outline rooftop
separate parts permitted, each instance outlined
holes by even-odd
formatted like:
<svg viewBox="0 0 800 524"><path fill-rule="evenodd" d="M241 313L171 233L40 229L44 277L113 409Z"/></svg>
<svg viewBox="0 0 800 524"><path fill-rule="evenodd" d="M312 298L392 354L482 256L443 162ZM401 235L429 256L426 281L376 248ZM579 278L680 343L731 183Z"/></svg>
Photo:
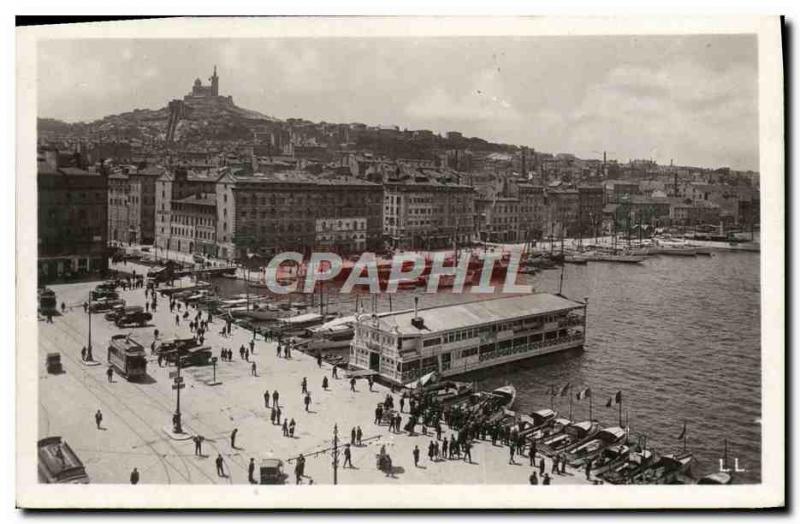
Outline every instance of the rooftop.
<svg viewBox="0 0 800 524"><path fill-rule="evenodd" d="M420 310L419 315L424 321L423 329L419 329L410 324L414 316L414 311L403 311L382 316L380 322L385 329L393 330L396 326L401 334L431 334L534 315L571 309L584 306L583 304L560 296L544 293L536 293L510 297L501 297L468 303L451 305Z"/></svg>

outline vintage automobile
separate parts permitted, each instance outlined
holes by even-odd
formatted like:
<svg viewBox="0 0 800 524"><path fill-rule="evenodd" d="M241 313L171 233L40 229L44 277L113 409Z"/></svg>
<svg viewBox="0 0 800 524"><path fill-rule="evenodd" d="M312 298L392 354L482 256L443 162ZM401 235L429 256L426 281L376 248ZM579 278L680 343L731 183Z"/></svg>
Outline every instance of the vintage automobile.
<svg viewBox="0 0 800 524"><path fill-rule="evenodd" d="M88 484L90 480L85 470L84 465L68 444L59 436L51 436L38 441L38 477L40 482L46 483Z"/></svg>
<svg viewBox="0 0 800 524"><path fill-rule="evenodd" d="M152 314L143 310L143 308L136 306L128 308L126 307L114 320L116 326L121 328L125 326L134 325L143 326L152 319Z"/></svg>
<svg viewBox="0 0 800 524"><path fill-rule="evenodd" d="M205 365L209 364L212 354L211 348L207 346L202 346L193 338L187 338L185 339L177 339L165 340L158 345L155 349L155 353L162 357L169 363L176 363L179 358L181 367L185 367L191 365Z"/></svg>
<svg viewBox="0 0 800 524"><path fill-rule="evenodd" d="M51 352L46 355L46 359L45 363L47 372L51 374L55 374L62 373L63 369L61 361L60 353L56 352Z"/></svg>
<svg viewBox="0 0 800 524"><path fill-rule="evenodd" d="M94 300L89 303L89 311L93 313L100 312L105 312L110 310L117 306L124 306L126 302L122 299L100 298L101 299Z"/></svg>
<svg viewBox="0 0 800 524"><path fill-rule="evenodd" d="M288 475L283 470L283 463L281 460L274 458L266 458L261 461L260 468L260 484L284 484Z"/></svg>

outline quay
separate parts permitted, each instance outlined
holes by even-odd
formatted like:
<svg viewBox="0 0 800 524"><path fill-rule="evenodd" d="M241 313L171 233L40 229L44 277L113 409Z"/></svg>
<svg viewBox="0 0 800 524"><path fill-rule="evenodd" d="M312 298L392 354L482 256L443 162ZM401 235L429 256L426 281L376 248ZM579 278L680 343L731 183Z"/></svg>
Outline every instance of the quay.
<svg viewBox="0 0 800 524"><path fill-rule="evenodd" d="M248 347L253 334L234 325L229 337L220 334L224 322L216 317L209 326L204 344L211 347L215 357L224 347L236 354L230 362L182 368L181 410L186 434L204 436L202 454L196 455L192 440L176 440L168 432L176 405L171 366L160 367L148 350L147 375L140 381L129 381L115 373L109 382L104 352L112 336L124 332L149 349L158 328L160 338L191 338L187 321L170 312L167 299L159 297L153 319L146 327L120 330L97 313L89 318L82 305L96 283L51 285L59 304L64 303L67 312L39 325L39 438L62 436L82 460L92 483L125 483L134 467L140 472L140 483L167 484L247 483L250 457L258 464L267 457L283 460L289 483L294 483L293 460L301 453L308 456L302 483L329 484L333 482L330 453L319 451L331 448L336 427L340 446L350 442L351 429L361 426L363 446L351 446L353 468L338 467L338 484L396 483L405 484L526 484L533 469L527 456L517 456L514 463L509 462L509 448L486 440L473 440L472 461L446 460L429 461L426 449L437 436L391 432L385 424L374 424L375 406L393 391L377 383L370 387L365 379L358 379L353 392L343 370L333 379L331 365L295 350L289 359L276 356L276 343L257 339L249 362L238 357L239 347ZM283 418L297 422L294 437L283 437L281 426L270 423L270 409L265 407L264 393L278 391ZM565 473L552 475L552 484L586 483L584 472L568 467ZM383 446L392 459L395 474L388 476L376 468L376 457ZM49 375L45 368L46 354L59 351L65 372ZM127 305L145 305L145 289L119 291ZM81 350L91 337L94 357L101 365L87 365L81 359ZM301 384L305 377L312 399L306 412ZM218 476L214 462L218 455L223 458L225 476ZM102 430L95 427L94 415L98 409L103 413ZM414 466L413 449L420 448L420 467ZM235 447L231 446L230 433L237 428ZM445 425L443 436L450 437L456 433ZM550 472L552 460L545 457L545 471ZM399 405L399 394L393 394L395 406ZM408 419L408 410L402 414L404 426ZM328 390L322 388L323 378L327 378Z"/></svg>

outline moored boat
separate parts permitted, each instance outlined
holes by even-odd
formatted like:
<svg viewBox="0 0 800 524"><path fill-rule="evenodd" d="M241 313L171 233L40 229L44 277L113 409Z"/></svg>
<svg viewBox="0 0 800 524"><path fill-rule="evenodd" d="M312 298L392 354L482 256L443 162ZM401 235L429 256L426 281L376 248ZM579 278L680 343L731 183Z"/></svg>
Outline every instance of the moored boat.
<svg viewBox="0 0 800 524"><path fill-rule="evenodd" d="M602 429L598 432L595 437L574 448L568 453L566 458L569 465L576 467L581 466L592 460L608 447L619 444L624 444L627 438L627 434L623 428L617 426Z"/></svg>
<svg viewBox="0 0 800 524"><path fill-rule="evenodd" d="M591 421L584 421L576 423L572 423L567 426L564 431L556 436L549 438L543 440L539 449L545 454L551 456L561 452L568 452L593 438L599 430L599 423Z"/></svg>

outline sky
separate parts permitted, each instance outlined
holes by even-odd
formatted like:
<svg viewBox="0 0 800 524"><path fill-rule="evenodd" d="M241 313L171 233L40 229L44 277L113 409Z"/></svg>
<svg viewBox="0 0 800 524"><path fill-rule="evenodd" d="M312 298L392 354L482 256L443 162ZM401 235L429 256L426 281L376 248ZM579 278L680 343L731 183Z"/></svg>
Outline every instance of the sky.
<svg viewBox="0 0 800 524"><path fill-rule="evenodd" d="M661 163L758 170L758 64L756 35L695 35L687 36L614 36L387 38L187 39L95 39L39 41L38 116L70 121L89 121L138 108L158 109L189 92L196 76L206 84L215 64L220 78L220 94L232 95L236 105L283 119L292 117L339 123L354 122L442 132L455 131L489 140L527 146L543 152L575 154L582 158L601 158L603 151L621 163L636 158L651 158Z"/></svg>

